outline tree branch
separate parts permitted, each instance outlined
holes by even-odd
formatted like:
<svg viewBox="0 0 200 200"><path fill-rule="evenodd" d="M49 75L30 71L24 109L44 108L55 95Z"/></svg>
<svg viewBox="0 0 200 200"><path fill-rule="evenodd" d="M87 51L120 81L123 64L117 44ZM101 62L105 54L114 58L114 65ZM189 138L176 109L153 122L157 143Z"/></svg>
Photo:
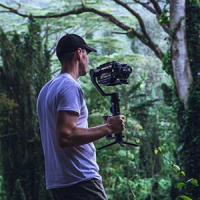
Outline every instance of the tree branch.
<svg viewBox="0 0 200 200"><path fill-rule="evenodd" d="M143 20L140 15L131 8L125 3L119 0L114 0L115 2L123 7L129 11L132 15L136 17L139 23L141 30L143 34L144 35L140 38L138 37L141 41L152 49L158 57L159 58L162 60L163 56L163 54L161 50L159 48L151 39L150 35L147 33L145 25Z"/></svg>
<svg viewBox="0 0 200 200"><path fill-rule="evenodd" d="M8 133L10 134L0 135L0 139L3 138L10 136L17 135L19 135L19 133Z"/></svg>
<svg viewBox="0 0 200 200"><path fill-rule="evenodd" d="M127 9L130 13L136 17L140 25L141 30L144 35L148 38L149 38L149 36L147 32L146 31L146 30L143 20L139 14L132 9L125 3L119 0L114 0L116 3Z"/></svg>
<svg viewBox="0 0 200 200"><path fill-rule="evenodd" d="M145 3L138 0L134 0L136 3L141 5L153 14L156 14L156 12L150 5L149 7L150 2L149 1Z"/></svg>
<svg viewBox="0 0 200 200"><path fill-rule="evenodd" d="M162 13L162 8L161 10L160 6L157 1L153 0L150 0L150 1L154 7L156 11L156 13L160 16Z"/></svg>
<svg viewBox="0 0 200 200"><path fill-rule="evenodd" d="M159 22L161 21L159 21L163 13L163 12L160 6L156 0L150 0L156 11L156 13L157 19L159 23L163 28L163 30L169 34L169 21L168 23L164 25Z"/></svg>
<svg viewBox="0 0 200 200"><path fill-rule="evenodd" d="M19 10L21 6L22 5L18 4L18 8L16 9L15 9L11 7L6 6L0 3L0 7L1 7L7 10L8 11L0 11L1 12L10 12L18 15L24 17L29 17L27 15L19 13L18 10Z"/></svg>
<svg viewBox="0 0 200 200"><path fill-rule="evenodd" d="M113 31L112 33L116 34L127 35L127 32L121 32Z"/></svg>
<svg viewBox="0 0 200 200"><path fill-rule="evenodd" d="M162 10L160 6L157 1L153 0L147 0L149 1L145 3L140 1L141 0L135 0L133 1L141 5L145 8L150 12L153 14L155 14L158 22L165 32L169 34L169 23L165 24L161 24L160 21L161 16L162 14ZM152 8L150 5L151 3L153 6Z"/></svg>
<svg viewBox="0 0 200 200"><path fill-rule="evenodd" d="M128 26L121 22L116 18L112 15L95 9L94 8L90 8L83 5L79 8L71 10L70 11L58 14L44 15L35 15L31 17L40 19L49 18L59 18L71 15L76 15L81 14L86 12L90 12L98 15L106 19L114 24L118 27L124 30L128 33L130 33L135 36L143 43L153 50L157 57L162 60L163 56L163 54L162 52L156 44L152 41L150 37L146 31L144 23L142 19L138 13L137 13L128 6L122 2L118 0L113 0L117 3L122 6L123 6L137 18L141 28L142 32L142 33L137 32L134 28ZM17 9L14 9L10 7L0 4L0 6L6 9L10 12L14 14L16 14L22 17L26 17L30 18L30 15L20 13Z"/></svg>

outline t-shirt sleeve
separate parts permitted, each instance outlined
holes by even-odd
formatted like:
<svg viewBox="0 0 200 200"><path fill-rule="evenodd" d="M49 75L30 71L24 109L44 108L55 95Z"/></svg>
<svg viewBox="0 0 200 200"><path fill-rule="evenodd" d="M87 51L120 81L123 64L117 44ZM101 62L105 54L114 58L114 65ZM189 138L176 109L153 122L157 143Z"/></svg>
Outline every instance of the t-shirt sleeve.
<svg viewBox="0 0 200 200"><path fill-rule="evenodd" d="M74 111L80 114L80 112L83 100L83 94L82 89L76 86L70 86L72 87L67 87L61 90L58 97L58 104L57 111L65 110L66 111Z"/></svg>

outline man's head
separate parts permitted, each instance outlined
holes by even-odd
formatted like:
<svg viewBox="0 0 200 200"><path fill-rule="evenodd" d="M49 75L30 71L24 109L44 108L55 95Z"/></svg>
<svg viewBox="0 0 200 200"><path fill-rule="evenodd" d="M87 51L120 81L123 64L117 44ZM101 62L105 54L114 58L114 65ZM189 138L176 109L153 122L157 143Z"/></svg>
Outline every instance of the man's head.
<svg viewBox="0 0 200 200"><path fill-rule="evenodd" d="M73 53L77 51L78 47L79 48L83 49L87 51L87 53L94 52L98 52L95 49L88 45L86 43L83 39L83 38L75 34L66 34L59 40L56 49L56 54L61 63L66 56L70 58L70 57L73 58Z"/></svg>

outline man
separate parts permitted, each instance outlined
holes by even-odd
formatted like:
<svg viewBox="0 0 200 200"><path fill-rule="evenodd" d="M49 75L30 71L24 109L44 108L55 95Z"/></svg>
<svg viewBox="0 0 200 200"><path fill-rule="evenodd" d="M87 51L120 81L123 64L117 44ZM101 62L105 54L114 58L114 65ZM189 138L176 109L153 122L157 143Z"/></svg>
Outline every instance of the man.
<svg viewBox="0 0 200 200"><path fill-rule="evenodd" d="M37 110L44 153L45 161L46 184L46 188L51 190L55 200L106 200L107 198L102 184L102 180L99 174L99 169L96 160L96 151L92 142L112 133L118 133L124 130L124 123L123 116L119 115L119 116L110 117L105 124L96 127L88 128L87 117L88 119L88 113L81 87L77 81L80 76L85 76L87 72L88 62L88 54L91 52L96 52L96 50L85 43L85 42L80 36L73 34L65 34L59 41L56 48L56 53L61 65L61 73L47 83L42 89L39 95L37 103Z"/></svg>

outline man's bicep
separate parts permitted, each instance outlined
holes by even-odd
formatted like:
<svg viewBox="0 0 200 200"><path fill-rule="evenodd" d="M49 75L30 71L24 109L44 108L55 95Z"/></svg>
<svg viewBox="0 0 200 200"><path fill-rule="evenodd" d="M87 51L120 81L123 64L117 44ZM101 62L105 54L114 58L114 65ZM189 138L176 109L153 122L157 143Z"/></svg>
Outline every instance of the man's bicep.
<svg viewBox="0 0 200 200"><path fill-rule="evenodd" d="M78 120L79 114L77 112L71 111L59 111L57 112L56 127L61 126L68 126L70 127L76 125L76 124Z"/></svg>
<svg viewBox="0 0 200 200"><path fill-rule="evenodd" d="M79 114L77 112L71 111L59 111L57 112L56 127L56 133L58 137L59 140L59 137L62 137L62 134L71 134L71 133L73 129L74 127L75 129L78 120Z"/></svg>

